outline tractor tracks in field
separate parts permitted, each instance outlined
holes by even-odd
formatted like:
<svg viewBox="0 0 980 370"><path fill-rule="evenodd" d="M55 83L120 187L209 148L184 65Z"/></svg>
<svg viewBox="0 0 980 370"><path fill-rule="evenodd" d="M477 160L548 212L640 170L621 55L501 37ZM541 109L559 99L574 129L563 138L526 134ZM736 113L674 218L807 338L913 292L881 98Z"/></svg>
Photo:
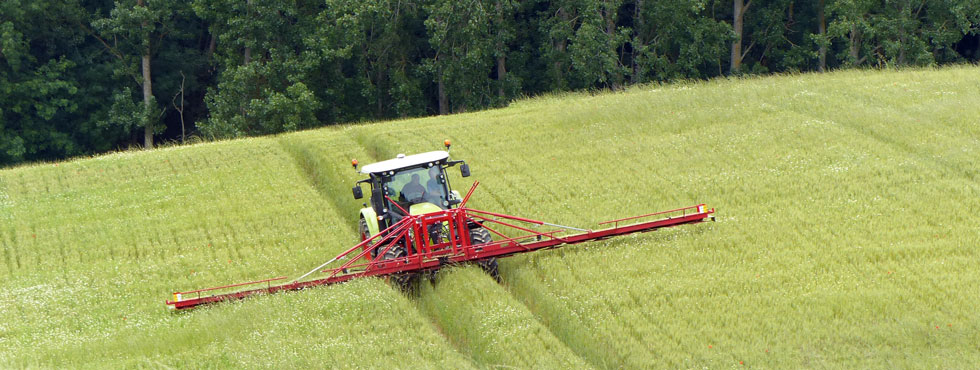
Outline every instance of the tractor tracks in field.
<svg viewBox="0 0 980 370"><path fill-rule="evenodd" d="M302 177L314 191L332 207L331 211L346 221L343 227L349 229L352 233L356 233L356 208L351 208L351 203L342 198L342 191L345 187L345 183L337 171L328 162L334 159L327 157L317 145L317 141L307 141L301 138L286 136L278 139L280 146L293 160Z"/></svg>
<svg viewBox="0 0 980 370"><path fill-rule="evenodd" d="M282 136L277 139L283 151L292 158L301 176L332 209L324 211L338 214L352 234L356 234L356 227L359 216L358 211L363 205L354 200L350 193L350 186L362 176L351 169L349 159L356 158L363 163L368 163L389 157L394 150L381 141L370 137L364 133L349 129L335 131L327 134L313 135L302 133ZM493 363L485 363L467 355L484 352L487 348L474 348L474 344L465 337L473 333L455 332L453 328L441 325L434 312L422 308L425 297L419 295L427 292L419 291L412 293L405 293L414 303L414 309L429 322L433 330L443 336L444 340L461 355L468 358L478 367L493 367ZM526 300L534 298L517 296L506 283L499 283L500 289L492 289L496 292L509 295L515 306L508 309L527 312L535 322L556 338L554 343L565 347L565 352L578 357L582 363L595 367L595 364L590 362L560 336L554 335L556 329L541 319L541 313L534 310L526 304ZM465 327L467 323L460 323L456 327ZM535 348L528 348L528 357ZM435 294L429 290L428 294Z"/></svg>
<svg viewBox="0 0 980 370"><path fill-rule="evenodd" d="M352 235L357 235L358 203L346 200L353 199L347 188L348 183L353 184L356 180L343 175L341 171L352 171L347 165L347 159L356 158L365 163L376 161L380 148L365 145L364 138L352 133L347 133L326 137L303 137L292 135L280 137L278 141L281 147L293 160L302 177L314 191L333 208L325 211L333 212L345 221L343 227L349 229ZM431 325L432 330L440 335L447 344L462 357L466 357L474 368L480 365L472 358L466 356L466 351L447 334L447 330L439 325L436 319L420 308L419 298L408 292L403 292L413 303L413 309ZM330 150L340 148L339 152ZM358 241L352 238L350 243Z"/></svg>

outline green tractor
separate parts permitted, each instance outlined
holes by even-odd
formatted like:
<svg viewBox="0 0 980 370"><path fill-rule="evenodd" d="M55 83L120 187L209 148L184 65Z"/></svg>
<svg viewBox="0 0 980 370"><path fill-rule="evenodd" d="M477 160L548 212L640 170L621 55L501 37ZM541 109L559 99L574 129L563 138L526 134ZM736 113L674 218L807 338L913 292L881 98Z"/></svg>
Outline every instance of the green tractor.
<svg viewBox="0 0 980 370"><path fill-rule="evenodd" d="M411 155L398 154L395 158L363 166L358 172L370 177L356 182L352 190L355 199L363 199L361 184L367 183L371 185L370 204L365 203L361 210L358 224L361 241L366 240L380 233L385 233L387 229L405 217L405 209L411 215L420 215L457 207L462 201L459 192L452 189L446 170L459 164L461 177L470 177L469 167L463 160L450 160L449 156L450 140L445 140L446 151L434 151ZM491 233L479 223L469 222L468 227L472 245L492 242ZM408 248L414 247L403 243L392 247L380 258L384 260L398 258L408 255ZM429 231L429 240L445 240L449 238L448 227L441 225L432 225ZM477 263L494 278L499 280L498 265L495 257ZM377 253L385 248L368 245L364 247L372 251L366 258L377 259ZM402 276L397 279L397 283L403 287L411 283L415 276ZM352 164L356 170L358 165L357 161L353 159Z"/></svg>

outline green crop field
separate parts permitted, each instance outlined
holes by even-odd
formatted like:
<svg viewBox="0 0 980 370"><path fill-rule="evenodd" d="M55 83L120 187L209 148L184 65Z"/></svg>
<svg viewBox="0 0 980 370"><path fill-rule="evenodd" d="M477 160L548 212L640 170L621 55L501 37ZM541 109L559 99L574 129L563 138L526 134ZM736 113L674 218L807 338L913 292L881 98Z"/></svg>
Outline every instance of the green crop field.
<svg viewBox="0 0 980 370"><path fill-rule="evenodd" d="M619 93L559 95L517 101L506 108L475 113L321 129L284 135L127 153L0 170L0 367L208 367L585 368L716 367L839 368L972 367L980 362L980 268L980 67L965 66L934 70L842 72L641 86ZM296 277L353 245L359 202L351 198L350 185L360 177L348 166L352 157L364 164L403 153L437 150L444 138L453 140L452 157L470 162L474 177L450 179L463 192L473 180L481 181L471 207L594 229L599 221L702 203L717 208L717 221L502 259L500 284L474 267L453 268L409 295L373 279L172 313L163 304L172 292L278 276Z"/></svg>

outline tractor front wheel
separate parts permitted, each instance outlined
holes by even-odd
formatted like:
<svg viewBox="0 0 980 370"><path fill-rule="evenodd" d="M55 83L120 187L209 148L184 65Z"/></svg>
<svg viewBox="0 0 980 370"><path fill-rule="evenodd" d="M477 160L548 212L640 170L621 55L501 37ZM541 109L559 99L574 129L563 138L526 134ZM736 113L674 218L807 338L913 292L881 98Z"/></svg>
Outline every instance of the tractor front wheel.
<svg viewBox="0 0 980 370"><path fill-rule="evenodd" d="M359 221L358 226L360 234L361 240L363 242L371 237L369 228L365 219L362 217ZM376 258L377 250L372 249L370 254L370 259ZM374 242L364 246L365 251L372 248Z"/></svg>
<svg viewBox="0 0 980 370"><path fill-rule="evenodd" d="M478 245L492 242L492 237L489 231L482 227L470 229L471 245ZM500 282L500 280L497 258L492 258L476 262L482 269L498 282Z"/></svg>

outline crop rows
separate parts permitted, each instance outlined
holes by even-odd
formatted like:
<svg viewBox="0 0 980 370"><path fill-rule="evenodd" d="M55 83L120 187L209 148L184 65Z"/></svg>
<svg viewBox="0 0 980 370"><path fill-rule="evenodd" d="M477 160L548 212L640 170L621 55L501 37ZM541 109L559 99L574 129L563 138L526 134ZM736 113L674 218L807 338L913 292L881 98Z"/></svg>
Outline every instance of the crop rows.
<svg viewBox="0 0 980 370"><path fill-rule="evenodd" d="M783 77L638 89L626 94L534 100L504 110L365 127L379 143L397 143L403 152L420 151L432 146L432 138L409 133L426 132L456 138L455 157L470 159L483 188L473 200L474 206L585 227L596 221L704 202L719 207L719 223L663 232L661 237L609 242L508 260L501 267L509 290L574 351L594 365L616 367L727 365L740 362L776 366L848 361L864 366L888 358L929 359L935 351L969 357L974 325L965 298L979 292L978 277L969 266L978 240L976 162L979 123L956 107L980 100L974 69L946 71L956 77L937 79L928 72L897 74L840 73L824 79ZM839 90L851 80L862 81L861 88ZM923 341L922 331L944 329Z"/></svg>
<svg viewBox="0 0 980 370"><path fill-rule="evenodd" d="M314 290L313 296L258 297L245 304L224 305L186 315L167 315L162 301L173 291L301 273L347 247L356 236L325 200L306 184L292 157L274 140L257 139L108 157L9 170L2 174L13 223L5 224L2 236L5 258L0 295L0 364L23 365L115 364L119 366L273 366L315 364L327 358L352 365L368 366L375 360L373 342L389 342L389 337L404 336L414 342L389 343L388 349L400 351L411 361L432 364L453 359L454 353L435 331L417 330L426 324L424 317L402 306L411 305L401 295L370 282ZM294 355L309 348L309 341L320 342L321 359ZM387 331L376 331L378 325L391 326Z"/></svg>
<svg viewBox="0 0 980 370"><path fill-rule="evenodd" d="M89 366L378 367L392 364L411 367L615 368L760 366L765 367L959 367L979 361L980 326L972 300L980 294L980 274L976 270L980 201L977 179L980 121L966 110L980 100L980 87L975 66L939 70L838 73L644 86L617 94L549 96L517 102L501 110L308 131L294 134L0 170L0 314L0 366ZM718 210L718 221L503 259L499 284L472 266L446 270L414 294L404 294L374 279L300 293L261 297L176 315L164 313L161 300L174 290L305 272L356 241L354 225L361 202L351 198L350 186L361 177L348 166L352 157L366 164L403 153L437 150L446 138L453 140L452 157L470 162L474 177L463 180L451 171L452 184L463 193L474 178L482 183L471 202L473 207L580 227L598 228L595 222L705 202Z"/></svg>
<svg viewBox="0 0 980 370"><path fill-rule="evenodd" d="M524 305L512 297L507 290L499 285L477 266L467 266L444 271L434 286L424 282L419 300L422 308L443 330L460 351L473 358L475 362L487 367L543 368L588 368L587 364L551 333L547 327L540 323Z"/></svg>
<svg viewBox="0 0 980 370"><path fill-rule="evenodd" d="M545 367L549 368L582 367L586 364L571 352L541 324L536 321L531 313L479 269L464 269L438 278L439 282L434 288L426 282L415 297L419 304L420 314L427 315L434 326L440 330L462 355L482 366ZM364 135L362 126L334 131L317 131L287 135L280 138L281 143L303 163L320 193L338 205L337 209L345 209L351 226L356 225L357 210L363 205L353 200L348 187L363 176L355 173L348 164L351 157L367 163L396 155L404 148L385 144L372 136ZM442 140L431 140L433 145L417 151L439 150ZM464 183L457 174L451 172L451 179L457 187ZM484 324L476 327L469 324L482 318Z"/></svg>

